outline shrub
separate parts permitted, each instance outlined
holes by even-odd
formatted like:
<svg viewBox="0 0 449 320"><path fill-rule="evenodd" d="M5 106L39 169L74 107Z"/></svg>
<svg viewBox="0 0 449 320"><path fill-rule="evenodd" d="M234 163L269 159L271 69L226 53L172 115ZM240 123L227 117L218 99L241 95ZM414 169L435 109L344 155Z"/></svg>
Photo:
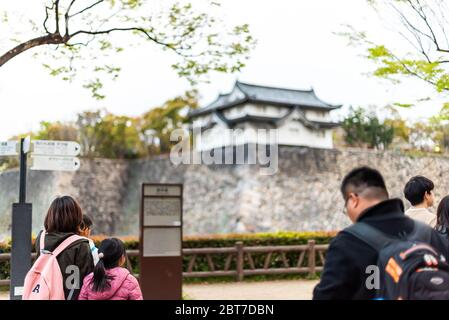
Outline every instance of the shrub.
<svg viewBox="0 0 449 320"><path fill-rule="evenodd" d="M336 232L279 232L277 233L237 234L219 234L195 236L186 236L183 240L183 248L201 248L234 247L236 242L241 241L246 246L265 246L296 245L307 244L308 240L314 239L317 244L327 244L336 234ZM127 236L129 237L119 237L125 244L126 250L137 250L139 246L139 241L137 237ZM202 256L198 256L196 260L196 266L194 271L207 271L209 268L206 258ZM9 261L0 261L0 279L8 279L10 266ZM217 269L223 269L225 264L226 255L211 255L214 263ZM252 256L256 267L263 267L265 254L253 254ZM131 257L130 260L132 267L134 273L139 273L138 257ZM0 243L0 253L5 253L10 252L11 246L10 242ZM271 267L283 267L282 259L273 256ZM108 237L104 235L97 235L92 237L97 247L103 239ZM289 261L297 261L299 253L288 253L286 256ZM183 258L184 271L186 271L189 260L188 256ZM235 268L235 259L231 265L231 269ZM306 263L307 259L307 254L303 262Z"/></svg>

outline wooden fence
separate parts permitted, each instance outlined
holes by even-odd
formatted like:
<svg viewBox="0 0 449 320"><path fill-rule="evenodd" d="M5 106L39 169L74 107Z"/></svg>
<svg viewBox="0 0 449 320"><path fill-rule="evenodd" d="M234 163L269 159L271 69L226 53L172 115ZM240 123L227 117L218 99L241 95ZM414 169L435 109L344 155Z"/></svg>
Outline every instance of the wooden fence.
<svg viewBox="0 0 449 320"><path fill-rule="evenodd" d="M308 274L310 276L314 276L318 272L322 271L325 260L325 253L328 248L328 244L323 244L317 245L314 240L309 240L307 244L303 245L271 246L244 246L242 242L236 242L234 247L208 248L186 248L182 250L183 256L188 262L183 273L183 278L196 278L230 276L235 278L236 281L242 281L245 276L256 275ZM127 252L129 257L139 257L139 250L128 250ZM0 261L10 261L10 253L2 253L0 256ZM10 279L0 279L0 285L10 285ZM199 264L207 265L207 271L197 271ZM217 262L218 255L224 263ZM37 253L32 253L34 259Z"/></svg>

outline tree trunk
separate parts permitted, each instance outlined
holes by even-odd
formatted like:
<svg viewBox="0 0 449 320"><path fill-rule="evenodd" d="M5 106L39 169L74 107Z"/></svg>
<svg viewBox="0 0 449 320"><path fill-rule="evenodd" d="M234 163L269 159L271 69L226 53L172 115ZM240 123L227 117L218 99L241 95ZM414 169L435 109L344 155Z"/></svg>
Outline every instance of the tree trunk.
<svg viewBox="0 0 449 320"><path fill-rule="evenodd" d="M1 56L0 57L0 68L7 62L13 58L21 53L38 46L50 44L59 44L66 43L69 39L67 36L63 37L58 33L50 34L32 39L18 45Z"/></svg>

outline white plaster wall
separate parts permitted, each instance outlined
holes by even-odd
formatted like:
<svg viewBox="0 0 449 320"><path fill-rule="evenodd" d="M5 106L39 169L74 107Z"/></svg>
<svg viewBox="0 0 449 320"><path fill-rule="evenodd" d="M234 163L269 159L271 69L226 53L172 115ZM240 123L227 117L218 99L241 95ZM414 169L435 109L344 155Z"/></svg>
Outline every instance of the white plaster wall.
<svg viewBox="0 0 449 320"><path fill-rule="evenodd" d="M246 115L258 116L273 117L281 117L289 112L289 107L283 107L268 105L244 104L246 105L235 107L228 109L223 112L224 116L229 119L234 119L242 117Z"/></svg>
<svg viewBox="0 0 449 320"><path fill-rule="evenodd" d="M330 112L324 111L306 110L305 113L305 115L308 120L315 121L330 122L331 120L330 116Z"/></svg>
<svg viewBox="0 0 449 320"><path fill-rule="evenodd" d="M242 132L230 132L227 127L215 114L213 118L203 117L201 121L198 120L194 121L194 126L205 125L212 119L218 123L213 128L206 130L202 133L201 138L196 140L195 150L199 151L208 150L219 147L233 145L239 145L249 143L266 143L274 140L273 136L258 134L257 127L249 123L240 124L238 127L242 128ZM301 111L295 111L286 119L277 130L276 139L279 145L302 146L329 149L333 148L332 133L331 129L312 130L305 127L300 121L292 119L303 117L298 113ZM249 104L229 109L224 112L225 118L232 119L239 118L247 114L260 116L279 117L287 113L290 109L267 105L266 104L265 109L259 105ZM329 112L322 112L311 110L306 110L305 115L308 120L325 122L330 120Z"/></svg>
<svg viewBox="0 0 449 320"><path fill-rule="evenodd" d="M302 146L307 146L317 148L325 148L323 149L333 148L332 135L332 129L323 130L321 134L314 130L313 131L305 127L298 121L287 121L284 125L277 129L275 133L260 134L256 128L248 124L242 127L237 131L229 131L224 125L218 125L210 129L203 132L201 136L201 140L196 139L196 150L208 150L219 147L233 145L239 145L249 143L258 143L262 144L271 143L274 141L281 145Z"/></svg>

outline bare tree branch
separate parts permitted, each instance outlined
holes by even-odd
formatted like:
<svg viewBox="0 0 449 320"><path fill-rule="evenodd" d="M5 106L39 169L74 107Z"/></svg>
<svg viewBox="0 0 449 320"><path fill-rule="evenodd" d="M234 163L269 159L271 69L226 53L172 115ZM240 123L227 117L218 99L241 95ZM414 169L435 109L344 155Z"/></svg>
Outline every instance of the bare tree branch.
<svg viewBox="0 0 449 320"><path fill-rule="evenodd" d="M69 35L69 21L70 17L69 14L71 9L73 5L76 0L72 0L68 7L66 12L65 15L65 35Z"/></svg>
<svg viewBox="0 0 449 320"><path fill-rule="evenodd" d="M98 0L98 1L87 7L77 12L72 15L68 16L71 18L83 13L84 12L91 9L97 5L105 1L103 0Z"/></svg>
<svg viewBox="0 0 449 320"><path fill-rule="evenodd" d="M422 6L419 0L416 0L419 6L419 8L418 8L413 4L411 0L407 0L407 1L424 22L429 30L431 35L431 39L435 45L437 51L442 52L449 53L449 49L445 49L441 48L438 40L436 36L432 27L429 22Z"/></svg>
<svg viewBox="0 0 449 320"><path fill-rule="evenodd" d="M110 34L110 33L118 31L135 31L140 33L146 36L150 40L177 53L179 55L185 57L195 57L200 55L187 54L183 52L183 48L177 48L175 44L163 42L159 40L144 29L145 28L138 27L130 27L126 28L113 28L105 30L91 31L81 30L69 35L70 40L71 39L78 35L82 34L95 36L96 35Z"/></svg>
<svg viewBox="0 0 449 320"><path fill-rule="evenodd" d="M56 0L54 4L55 4L55 14L56 18L55 16L56 22L56 33L59 33L59 5L59 1L61 0Z"/></svg>
<svg viewBox="0 0 449 320"><path fill-rule="evenodd" d="M46 24L49 18L49 10L54 10L54 7L55 3L53 2L51 7L49 7L45 6L46 17L45 18L43 24L43 26L47 34L50 34L50 32L47 27Z"/></svg>
<svg viewBox="0 0 449 320"><path fill-rule="evenodd" d="M392 5L392 6L395 10L401 17L403 21L404 26L416 37L417 36L416 33L420 34L425 37L429 39L430 41L434 42L434 40L431 36L419 29L410 22L407 18L396 6Z"/></svg>

